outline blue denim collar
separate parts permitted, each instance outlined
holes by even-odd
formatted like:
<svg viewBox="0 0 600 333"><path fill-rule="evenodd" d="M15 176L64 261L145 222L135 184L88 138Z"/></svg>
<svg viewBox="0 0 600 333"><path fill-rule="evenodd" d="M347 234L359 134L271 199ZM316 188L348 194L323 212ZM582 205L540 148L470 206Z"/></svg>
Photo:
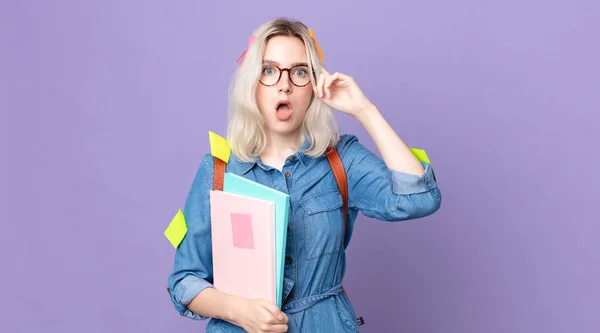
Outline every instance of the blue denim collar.
<svg viewBox="0 0 600 333"><path fill-rule="evenodd" d="M263 164L259 156L253 161L249 162L245 162L240 160L232 153L230 160L233 160L240 174L245 174L257 165L264 170L269 170L274 168L267 165ZM310 141L305 138L304 142L298 151L292 155L304 166L302 167L308 167L311 161L311 157L301 152L306 149L310 146Z"/></svg>

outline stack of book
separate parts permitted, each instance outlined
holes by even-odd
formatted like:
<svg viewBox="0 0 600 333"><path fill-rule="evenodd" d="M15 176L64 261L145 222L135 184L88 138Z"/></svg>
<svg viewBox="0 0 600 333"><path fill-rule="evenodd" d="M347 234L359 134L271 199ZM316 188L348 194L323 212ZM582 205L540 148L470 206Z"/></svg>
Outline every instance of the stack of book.
<svg viewBox="0 0 600 333"><path fill-rule="evenodd" d="M281 308L284 271L284 263L290 200L289 195L240 176L226 172L224 176L223 191L210 191L213 274L213 283L216 289L222 292L246 298L268 299Z"/></svg>

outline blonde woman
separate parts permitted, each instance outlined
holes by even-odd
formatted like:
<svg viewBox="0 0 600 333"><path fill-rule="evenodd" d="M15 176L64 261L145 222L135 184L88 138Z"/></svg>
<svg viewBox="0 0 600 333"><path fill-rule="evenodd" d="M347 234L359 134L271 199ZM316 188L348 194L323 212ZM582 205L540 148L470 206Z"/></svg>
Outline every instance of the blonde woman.
<svg viewBox="0 0 600 333"><path fill-rule="evenodd" d="M345 250L352 234L353 224L359 211L366 216L384 221L399 221L424 217L437 211L442 200L430 164L420 162L390 126L379 111L363 93L352 77L341 73L329 74L323 66L322 54L311 30L300 22L279 18L261 26L253 34L253 39L238 66L230 92L230 119L227 137L233 151L226 170L289 194L291 203L284 275L283 303L281 309L267 300L242 298L217 291L212 284L209 193L213 186L213 156L205 155L190 190L184 210L188 225L188 233L177 250L174 268L168 280L170 297L180 315L199 320L210 319L206 332L359 332L353 307L341 288L345 272ZM354 135L339 135L332 109L350 115L363 125L375 143L383 160L361 145ZM342 197L328 161L324 154L328 148L335 148L341 157L348 184L348 214L345 228L342 208Z"/></svg>

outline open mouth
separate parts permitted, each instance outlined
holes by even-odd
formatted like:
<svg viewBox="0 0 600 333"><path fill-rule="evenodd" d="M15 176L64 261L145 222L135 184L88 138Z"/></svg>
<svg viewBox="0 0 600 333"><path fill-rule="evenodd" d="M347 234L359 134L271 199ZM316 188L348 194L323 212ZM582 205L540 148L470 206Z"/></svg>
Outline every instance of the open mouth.
<svg viewBox="0 0 600 333"><path fill-rule="evenodd" d="M283 121L287 120L291 117L292 113L292 110L290 102L284 102L279 102L276 107L276 116L278 120Z"/></svg>

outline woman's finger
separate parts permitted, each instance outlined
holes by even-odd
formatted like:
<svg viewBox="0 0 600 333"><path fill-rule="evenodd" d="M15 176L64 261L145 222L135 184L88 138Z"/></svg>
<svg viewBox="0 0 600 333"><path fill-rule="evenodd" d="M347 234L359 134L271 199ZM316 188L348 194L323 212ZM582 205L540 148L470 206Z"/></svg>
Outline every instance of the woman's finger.
<svg viewBox="0 0 600 333"><path fill-rule="evenodd" d="M341 73L334 73L333 75L329 76L324 86L324 89L328 99L329 98L331 97L331 86L339 80L341 79L340 74Z"/></svg>
<svg viewBox="0 0 600 333"><path fill-rule="evenodd" d="M320 75L319 80L317 86L317 90L319 98L321 98L323 97L324 89L324 85L327 78L327 75L325 74L321 74L321 77Z"/></svg>

